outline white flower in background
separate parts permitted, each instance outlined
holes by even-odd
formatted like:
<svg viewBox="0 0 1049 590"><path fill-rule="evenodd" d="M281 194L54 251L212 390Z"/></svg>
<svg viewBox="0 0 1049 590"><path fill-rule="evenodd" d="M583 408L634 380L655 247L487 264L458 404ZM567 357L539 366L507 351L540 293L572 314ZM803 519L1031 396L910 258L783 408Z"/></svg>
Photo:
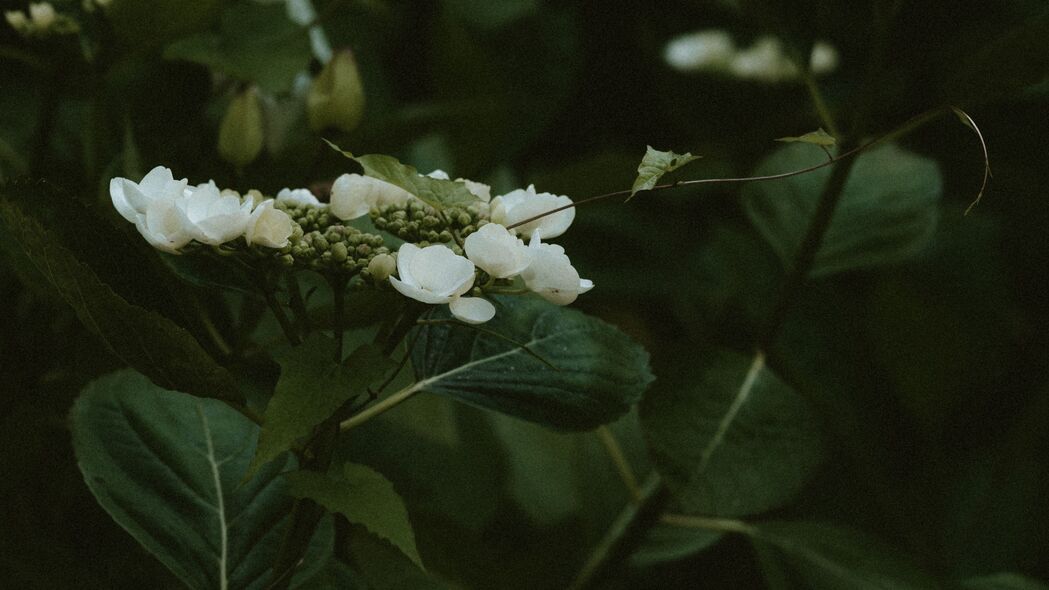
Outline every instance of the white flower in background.
<svg viewBox="0 0 1049 590"><path fill-rule="evenodd" d="M26 31L29 27L29 20L25 12L20 10L13 10L11 11L5 11L4 16L9 25L17 31L22 32Z"/></svg>
<svg viewBox="0 0 1049 590"><path fill-rule="evenodd" d="M579 295L592 289L594 285L592 281L581 278L561 246L541 243L540 235L534 234L528 247L532 250L532 262L522 273L526 286L548 301L560 305L567 305L573 302Z"/></svg>
<svg viewBox="0 0 1049 590"><path fill-rule="evenodd" d="M188 183L187 179L175 180L170 169L162 166L158 166L153 169L138 183L133 182L125 178L113 178L110 183L110 194L114 206L121 216L131 223L137 223L138 216L145 215L151 203L159 199L173 199L182 197Z"/></svg>
<svg viewBox="0 0 1049 590"><path fill-rule="evenodd" d="M42 2L40 3L30 3L28 8L30 20L34 26L42 30L45 30L55 23L56 15L54 7L48 2Z"/></svg>
<svg viewBox="0 0 1049 590"><path fill-rule="evenodd" d="M436 169L424 176L440 180L450 180L450 176L447 173L440 169Z"/></svg>
<svg viewBox="0 0 1049 590"><path fill-rule="evenodd" d="M294 189L285 188L280 190L276 196L276 202L282 204L292 204L301 206L318 207L323 207L322 203L317 198L310 190L304 188Z"/></svg>
<svg viewBox="0 0 1049 590"><path fill-rule="evenodd" d="M448 303L452 315L464 322L474 324L484 323L494 317L495 309L491 303L481 298L461 296L473 286L475 275L475 266L470 260L453 252L444 245L433 245L422 248L406 242L398 251L397 260L398 278L391 276L389 280L395 289L406 296L427 304L439 304Z"/></svg>
<svg viewBox="0 0 1049 590"><path fill-rule="evenodd" d="M816 41L813 46L810 58L810 68L813 73L817 75L822 75L832 72L837 68L839 61L839 53L833 46L826 42L822 41Z"/></svg>
<svg viewBox="0 0 1049 590"><path fill-rule="evenodd" d="M787 79L797 78L799 74L798 69L785 54L782 44L778 39L771 37L761 37L751 47L738 53L732 60L730 66L730 71L739 78L760 80L767 82L775 82Z"/></svg>
<svg viewBox="0 0 1049 590"><path fill-rule="evenodd" d="M343 174L337 178L333 184L331 195L331 211L337 217L343 220L351 220L367 215L371 208L380 208L391 205L404 205L414 197L406 191L390 183L374 178L357 174Z"/></svg>
<svg viewBox="0 0 1049 590"><path fill-rule="evenodd" d="M536 193L534 185L530 185L525 189L518 189L504 195L496 197L491 201L491 221L507 227L557 208L572 204L572 200L566 196L560 196L547 193ZM561 211L535 220L512 229L516 233L530 235L539 230L542 238L549 239L562 235L571 224L575 216L574 206Z"/></svg>
<svg viewBox="0 0 1049 590"><path fill-rule="evenodd" d="M275 208L275 200L268 199L263 201L252 211L244 232L245 241L250 245L255 244L272 248L282 248L288 244L294 228L294 223L290 216L282 210Z"/></svg>
<svg viewBox="0 0 1049 590"><path fill-rule="evenodd" d="M186 230L199 242L210 245L219 245L233 240L244 234L252 212L252 204L250 200L242 200L239 194L234 191L220 191L213 181L185 190L185 198L177 200L176 205L185 217Z"/></svg>
<svg viewBox="0 0 1049 590"><path fill-rule="evenodd" d="M736 49L731 36L727 31L711 29L682 35L671 40L664 49L664 60L673 68L680 71L692 71L720 69L727 67L736 53Z"/></svg>
<svg viewBox="0 0 1049 590"><path fill-rule="evenodd" d="M491 200L491 188L489 185L471 180L457 177L456 182L461 182L465 184L468 190L482 201L488 204Z"/></svg>
<svg viewBox="0 0 1049 590"><path fill-rule="evenodd" d="M144 214L138 216L134 222L139 232L151 245L160 250L173 254L180 254L179 249L189 243L194 237L186 223L184 215L179 208L179 203L184 197L175 198L166 197L156 199L149 203Z"/></svg>
<svg viewBox="0 0 1049 590"><path fill-rule="evenodd" d="M507 278L518 275L529 265L532 255L531 249L502 225L489 223L467 237L464 242L464 250L470 261L494 278Z"/></svg>

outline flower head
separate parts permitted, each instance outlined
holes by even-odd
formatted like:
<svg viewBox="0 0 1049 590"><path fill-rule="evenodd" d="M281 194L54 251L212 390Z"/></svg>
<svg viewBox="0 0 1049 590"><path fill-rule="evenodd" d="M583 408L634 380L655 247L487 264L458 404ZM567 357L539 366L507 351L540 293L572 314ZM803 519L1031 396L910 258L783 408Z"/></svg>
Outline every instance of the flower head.
<svg viewBox="0 0 1049 590"><path fill-rule="evenodd" d="M581 294L591 290L594 286L592 281L581 278L561 246L542 243L538 233L533 235L529 247L532 251L532 261L522 274L528 288L550 302L560 305L570 304Z"/></svg>
<svg viewBox="0 0 1049 590"><path fill-rule="evenodd" d="M403 189L387 182L374 178L357 174L343 174L336 179L332 186L331 201L331 211L337 217L344 220L351 220L367 215L372 208L380 208L391 205L403 205L415 197Z"/></svg>
<svg viewBox="0 0 1049 590"><path fill-rule="evenodd" d="M524 243L503 226L495 223L488 223L467 237L464 242L464 250L469 260L494 278L508 278L519 274L531 263L532 251Z"/></svg>
<svg viewBox="0 0 1049 590"><path fill-rule="evenodd" d="M173 199L181 197L188 183L187 179L175 180L170 169L162 166L156 166L141 181L137 183L121 177L113 178L110 183L110 192L112 203L123 218L132 223L136 223L139 216L144 215L152 202L159 199Z"/></svg>
<svg viewBox="0 0 1049 590"><path fill-rule="evenodd" d="M294 223L289 215L285 212L276 208L274 200L265 200L252 211L244 234L246 241L249 245L256 244L271 248L282 248L288 245L290 237L294 230Z"/></svg>
<svg viewBox="0 0 1049 590"><path fill-rule="evenodd" d="M525 189L519 189L495 198L491 202L491 220L507 227L560 207L573 204L568 196L560 196L547 193L536 193L534 185L530 185ZM539 229L542 238L549 239L562 235L571 224L575 216L575 209L571 207L566 209L540 218L517 227L511 230L529 236Z"/></svg>
<svg viewBox="0 0 1049 590"><path fill-rule="evenodd" d="M452 314L457 318L468 323L482 323L494 316L495 310L491 303L481 298L460 297L473 286L475 275L475 265L467 258L457 255L444 245L433 245L422 248L406 242L399 249L397 258L398 278L390 276L390 281L394 288L405 296L429 304L449 303Z"/></svg>
<svg viewBox="0 0 1049 590"><path fill-rule="evenodd" d="M235 191L220 191L213 181L186 190L184 198L177 200L176 205L183 215L186 229L195 240L204 244L219 245L233 240L244 234L251 216L252 204L250 200L242 200Z"/></svg>
<svg viewBox="0 0 1049 590"><path fill-rule="evenodd" d="M303 188L296 189L284 188L279 191L276 196L276 202L282 204L292 204L302 206L319 207L323 205L310 190Z"/></svg>

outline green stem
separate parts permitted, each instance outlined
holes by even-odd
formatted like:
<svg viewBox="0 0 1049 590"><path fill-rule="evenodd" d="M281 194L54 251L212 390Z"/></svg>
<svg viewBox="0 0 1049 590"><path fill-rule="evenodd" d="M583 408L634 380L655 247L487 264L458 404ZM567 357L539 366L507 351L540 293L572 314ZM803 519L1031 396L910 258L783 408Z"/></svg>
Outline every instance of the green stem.
<svg viewBox="0 0 1049 590"><path fill-rule="evenodd" d="M396 406L410 398L421 391L425 382L421 381L413 384L383 399L374 405L343 421L339 425L340 431L345 431L354 428Z"/></svg>
<svg viewBox="0 0 1049 590"><path fill-rule="evenodd" d="M292 324L284 310L283 306L279 302L276 297L274 289L267 286L262 288L263 293L267 304L277 320L288 342L295 346L299 345L302 341L300 336Z"/></svg>
<svg viewBox="0 0 1049 590"><path fill-rule="evenodd" d="M339 364L343 361L344 332L345 295L346 287L346 281L344 277L337 275L333 275L328 278L329 284L332 290L333 298L333 335L336 343L334 363Z"/></svg>
<svg viewBox="0 0 1049 590"><path fill-rule="evenodd" d="M300 333L305 337L311 332L312 328L307 308L301 290L300 285L295 274L289 271L285 277L285 283L289 293L289 302L297 323Z"/></svg>
<svg viewBox="0 0 1049 590"><path fill-rule="evenodd" d="M841 136L840 132L835 122L832 114L824 99L814 76L809 68L805 66L803 73L804 84L818 116L822 124L830 134L836 138Z"/></svg>
<svg viewBox="0 0 1049 590"><path fill-rule="evenodd" d="M613 462L621 479L630 495L633 502L640 503L644 497L636 476L614 434L609 427L602 425L597 428L596 432L610 458Z"/></svg>
<svg viewBox="0 0 1049 590"><path fill-rule="evenodd" d="M713 531L731 533L752 534L755 529L741 520L712 517L672 514L663 514L660 518L660 522L673 526L685 528L698 528Z"/></svg>

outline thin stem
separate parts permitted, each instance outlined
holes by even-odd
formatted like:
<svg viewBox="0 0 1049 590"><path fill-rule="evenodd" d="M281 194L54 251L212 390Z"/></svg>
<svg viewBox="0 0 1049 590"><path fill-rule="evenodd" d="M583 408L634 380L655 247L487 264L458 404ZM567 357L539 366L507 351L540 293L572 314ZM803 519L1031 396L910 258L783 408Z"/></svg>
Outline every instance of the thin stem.
<svg viewBox="0 0 1049 590"><path fill-rule="evenodd" d="M596 433L610 458L616 467L619 475L630 495L633 503L640 503L642 499L642 490L632 469L611 429L603 425L596 428Z"/></svg>
<svg viewBox="0 0 1049 590"><path fill-rule="evenodd" d="M277 299L272 288L265 287L262 289L267 304L277 320L288 342L295 346L301 344L301 338L290 321L282 306Z"/></svg>
<svg viewBox="0 0 1049 590"><path fill-rule="evenodd" d="M660 516L660 522L673 526L685 528L696 528L720 532L750 534L754 532L754 528L744 522L739 520L711 517L671 514L667 513Z"/></svg>
<svg viewBox="0 0 1049 590"><path fill-rule="evenodd" d="M312 329L309 316L301 290L300 285L294 273L288 272L285 277L285 283L289 293L289 303L295 317L298 328L303 337L308 336Z"/></svg>
<svg viewBox="0 0 1049 590"><path fill-rule="evenodd" d="M424 382L417 382L383 399L376 404L349 418L341 422L339 426L340 431L344 432L360 425L394 407L412 397L423 389Z"/></svg>
<svg viewBox="0 0 1049 590"><path fill-rule="evenodd" d="M836 138L841 136L840 132L835 122L832 114L824 99L814 76L810 68L806 65L803 69L803 78L806 89L812 102L821 123L832 136Z"/></svg>
<svg viewBox="0 0 1049 590"><path fill-rule="evenodd" d="M335 356L334 360L336 364L341 363L343 358L344 332L345 294L346 286L346 282L344 278L340 276L331 276L329 279L329 284L332 290L333 298L333 335L336 341Z"/></svg>

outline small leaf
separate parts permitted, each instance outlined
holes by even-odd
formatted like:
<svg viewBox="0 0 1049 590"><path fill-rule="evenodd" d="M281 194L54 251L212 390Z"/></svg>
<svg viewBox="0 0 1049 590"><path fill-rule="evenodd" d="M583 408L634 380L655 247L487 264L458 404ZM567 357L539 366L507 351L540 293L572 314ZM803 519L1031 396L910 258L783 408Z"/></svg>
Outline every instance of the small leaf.
<svg viewBox="0 0 1049 590"><path fill-rule="evenodd" d="M614 420L640 399L642 393L653 378L648 365L648 355L642 347L608 324L574 310L550 304L537 298L493 297L499 310L494 319L485 326L490 330L501 333L505 339L444 324L422 325L412 358L421 389L559 429L584 430ZM558 368L553 370L533 355L540 355ZM507 339L521 343L535 354L530 354ZM443 310L434 315L448 315Z"/></svg>
<svg viewBox="0 0 1049 590"><path fill-rule="evenodd" d="M422 569L423 565L417 549L407 510L401 498L396 492L392 484L381 474L365 465L345 463L341 472L334 475L308 471L298 471L284 475L291 487L289 493L296 498L309 498L328 509L344 516L352 523L361 524L374 534L389 541Z"/></svg>
<svg viewBox="0 0 1049 590"><path fill-rule="evenodd" d="M704 529L676 526L665 524L657 524L647 532L639 547L630 555L630 564L635 567L648 567L667 562L680 560L700 552L712 546L722 538L723 533Z"/></svg>
<svg viewBox="0 0 1049 590"><path fill-rule="evenodd" d="M648 145L646 153L638 167L638 175L633 184L630 196L628 200L641 191L653 188L663 175L683 166L688 163L700 158L702 156L694 156L690 153L678 154L672 151L662 151L656 150Z"/></svg>
<svg viewBox="0 0 1049 590"><path fill-rule="evenodd" d="M1017 574L1005 572L963 580L960 585L964 590L1049 590L1049 585L1037 580Z"/></svg>
<svg viewBox="0 0 1049 590"><path fill-rule="evenodd" d="M370 345L361 345L340 365L332 360L335 350L335 341L321 333L315 333L301 345L287 350L278 360L281 367L281 374L272 397L267 406L257 452L250 469L249 475L290 448L296 440L309 434L314 427L326 419L345 402L365 393L368 386L383 376L394 364L375 347Z"/></svg>
<svg viewBox="0 0 1049 590"><path fill-rule="evenodd" d="M801 488L820 460L820 434L812 411L806 402L767 368L762 354L749 358L722 350L697 360L694 383L662 390L646 397L641 407L642 422L653 461L684 512L723 516L738 516L759 513L783 504Z"/></svg>
<svg viewBox="0 0 1049 590"><path fill-rule="evenodd" d="M271 463L247 481L241 481L258 435L258 427L223 403L161 389L137 373L125 370L103 377L87 386L71 411L73 446L86 484L103 508L128 532L188 586L195 589L236 588L263 589L268 583L291 505L280 471L294 467L294 459ZM293 586L320 570L331 556L334 536L331 518L322 522Z"/></svg>
<svg viewBox="0 0 1049 590"><path fill-rule="evenodd" d="M775 141L784 142L800 142L812 144L825 147L829 147L836 144L836 139L821 128L815 131L806 133L801 136L792 136L779 138Z"/></svg>
<svg viewBox="0 0 1049 590"><path fill-rule="evenodd" d="M906 151L892 144L885 144L857 156L814 262L811 275L822 276L858 268L899 262L908 259L926 247L937 226L939 201L942 191L942 180L937 166L933 161ZM801 175L774 181L748 184L743 190L743 206L748 217L786 266L790 266L806 232L831 172L826 168ZM808 167L826 161L825 154L802 145L788 145L777 150L757 167L753 175L765 175Z"/></svg>
<svg viewBox="0 0 1049 590"><path fill-rule="evenodd" d="M450 180L439 179L419 174L414 167L400 163L397 159L387 155L375 154L356 156L349 152L341 149L332 142L325 140L328 145L361 165L366 175L389 183L401 188L438 210L452 206L469 204L479 201L478 197L469 191L464 183Z"/></svg>
<svg viewBox="0 0 1049 590"><path fill-rule="evenodd" d="M389 543L379 538L360 525L349 526L348 550L357 569L358 580L369 589L394 590L450 590L461 587L448 584L419 568L400 551Z"/></svg>

